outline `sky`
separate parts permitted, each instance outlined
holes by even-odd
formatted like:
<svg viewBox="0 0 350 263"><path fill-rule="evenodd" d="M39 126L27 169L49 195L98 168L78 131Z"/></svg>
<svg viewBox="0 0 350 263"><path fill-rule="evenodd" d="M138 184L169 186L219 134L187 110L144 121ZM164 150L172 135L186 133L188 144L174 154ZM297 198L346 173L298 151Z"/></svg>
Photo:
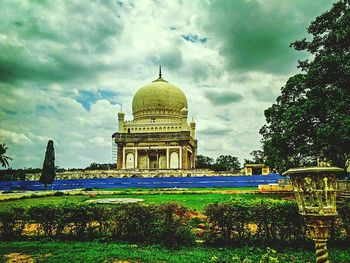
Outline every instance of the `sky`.
<svg viewBox="0 0 350 263"><path fill-rule="evenodd" d="M117 114L122 106L128 120L132 119L132 99L137 90L158 77L158 66L162 65L163 78L182 89L186 94L189 106L189 117L197 122L198 154L209 156L214 158L222 154L237 156L241 161L250 157L249 153L261 147L259 129L265 124L264 111L274 103L287 79L298 72L297 61L308 56L289 47L290 43L308 36L306 27L319 15L329 9L335 1L325 0L172 0L162 1L158 0L54 1L0 0L0 142L8 146L7 154L14 159L9 163L14 168L42 166L46 146L49 139L54 140L57 166L65 168L86 167L93 162L108 163L112 161L112 134L117 131Z"/></svg>

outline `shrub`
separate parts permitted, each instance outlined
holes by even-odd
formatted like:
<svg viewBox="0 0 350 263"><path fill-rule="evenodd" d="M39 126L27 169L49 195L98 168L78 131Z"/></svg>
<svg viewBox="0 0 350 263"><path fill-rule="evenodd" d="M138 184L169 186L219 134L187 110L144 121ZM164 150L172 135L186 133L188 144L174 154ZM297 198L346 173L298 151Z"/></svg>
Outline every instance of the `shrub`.
<svg viewBox="0 0 350 263"><path fill-rule="evenodd" d="M190 245L194 244L195 240L195 236L191 229L189 212L186 208L175 203L171 203L169 204L165 204L160 206L160 211L162 214L163 220L162 225L160 230L161 232L161 243L168 247L178 247L182 245Z"/></svg>
<svg viewBox="0 0 350 263"><path fill-rule="evenodd" d="M348 200L339 205L337 209L338 213L339 213L340 223L342 229L345 229L345 238L348 240L350 240L350 201Z"/></svg>
<svg viewBox="0 0 350 263"><path fill-rule="evenodd" d="M211 204L206 207L205 212L208 218L208 231L206 237L206 242L224 245L229 245L238 244L244 242L253 241L261 243L293 242L299 240L303 240L306 238L305 225L302 218L298 213L298 208L294 202L278 200L249 201L243 200L235 200L230 202Z"/></svg>
<svg viewBox="0 0 350 263"><path fill-rule="evenodd" d="M21 236L26 223L26 218L25 209L18 207L10 207L12 208L4 209L0 210L0 238L8 240L17 238Z"/></svg>
<svg viewBox="0 0 350 263"><path fill-rule="evenodd" d="M64 228L64 224L63 226L61 222L62 216L63 216L61 207L55 206L41 205L37 205L39 206L33 206L29 208L28 213L30 220L33 221L39 225L37 233L37 235L40 235L40 230L43 231L44 235L51 237L55 234L60 235Z"/></svg>
<svg viewBox="0 0 350 263"><path fill-rule="evenodd" d="M159 241L160 233L159 228L161 224L161 218L159 214L159 207L154 205L148 205L135 203L133 204L129 204L117 206L114 210L114 223L113 238L115 239L128 241L133 242L155 242Z"/></svg>
<svg viewBox="0 0 350 263"><path fill-rule="evenodd" d="M93 222L95 218L94 211L95 204L74 204L74 206L70 205L66 205L62 207L63 219L62 217L61 223L67 226L70 231L75 237L79 239L83 239L88 237L92 237L94 228L93 226Z"/></svg>
<svg viewBox="0 0 350 263"><path fill-rule="evenodd" d="M210 204L205 208L205 213L208 217L208 231L206 237L207 242L211 243L231 245L236 242L240 242L246 239L250 236L250 232L249 225L251 216L251 212L250 205L248 202L241 200L235 201L220 203Z"/></svg>

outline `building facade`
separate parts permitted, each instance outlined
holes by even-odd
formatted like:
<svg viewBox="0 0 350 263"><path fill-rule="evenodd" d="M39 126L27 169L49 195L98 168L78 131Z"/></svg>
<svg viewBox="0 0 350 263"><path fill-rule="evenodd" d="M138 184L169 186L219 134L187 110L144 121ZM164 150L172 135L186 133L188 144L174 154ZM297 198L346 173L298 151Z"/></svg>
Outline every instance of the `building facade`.
<svg viewBox="0 0 350 263"><path fill-rule="evenodd" d="M196 161L197 142L195 136L196 123L192 121L188 124L188 106L187 99L182 90L162 78L160 68L159 78L139 89L134 96L132 104L133 120L127 121L123 112L118 112L118 132L114 133L112 137L117 145L117 169L194 169Z"/></svg>

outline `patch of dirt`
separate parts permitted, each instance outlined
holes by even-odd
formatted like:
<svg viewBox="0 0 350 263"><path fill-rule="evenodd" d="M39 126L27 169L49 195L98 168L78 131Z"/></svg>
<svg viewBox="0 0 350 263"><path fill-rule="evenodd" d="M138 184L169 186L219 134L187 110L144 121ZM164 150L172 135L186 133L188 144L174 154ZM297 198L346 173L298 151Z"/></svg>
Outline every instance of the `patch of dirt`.
<svg viewBox="0 0 350 263"><path fill-rule="evenodd" d="M33 263L35 262L31 256L31 255L24 254L18 253L10 253L5 255L5 262L8 263L19 263L17 262L24 263Z"/></svg>

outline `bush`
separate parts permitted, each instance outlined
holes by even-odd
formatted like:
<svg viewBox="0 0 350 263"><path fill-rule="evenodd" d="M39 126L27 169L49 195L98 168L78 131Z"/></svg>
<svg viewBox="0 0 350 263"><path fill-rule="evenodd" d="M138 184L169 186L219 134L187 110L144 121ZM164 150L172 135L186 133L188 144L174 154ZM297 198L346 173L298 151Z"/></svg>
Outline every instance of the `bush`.
<svg viewBox="0 0 350 263"><path fill-rule="evenodd" d="M229 202L210 204L205 208L205 213L208 217L208 231L206 237L207 242L211 243L231 245L237 242L240 242L249 238L250 234L249 224L251 220L251 207L250 203L246 201L241 200L239 201Z"/></svg>
<svg viewBox="0 0 350 263"><path fill-rule="evenodd" d="M143 204L138 203L134 204L121 205L117 208L115 208L115 214L114 218L115 226L113 234L113 239L135 242L160 243L168 247L178 247L182 245L189 245L194 244L195 237L191 230L189 213L187 209L177 204L166 204L158 206L155 205Z"/></svg>
<svg viewBox="0 0 350 263"><path fill-rule="evenodd" d="M41 231L47 236L51 237L54 235L60 235L62 232L64 228L64 224L61 222L63 215L61 207L56 206L38 205L39 206L34 206L29 208L28 213L30 220L38 224L38 228L37 235L39 236Z"/></svg>
<svg viewBox="0 0 350 263"><path fill-rule="evenodd" d="M348 240L350 240L350 200L347 200L339 205L337 209L337 210L339 214L340 221L340 225L342 229L345 229L345 238Z"/></svg>
<svg viewBox="0 0 350 263"><path fill-rule="evenodd" d="M161 232L161 243L167 247L178 247L182 245L193 245L195 241L195 236L192 230L190 223L190 219L189 212L186 208L175 203L171 203L169 204L165 204L160 206L160 212L162 213L163 219L162 226L160 230Z"/></svg>
<svg viewBox="0 0 350 263"><path fill-rule="evenodd" d="M25 209L18 207L10 207L12 208L5 209L0 210L0 236L1 238L6 240L15 239L21 236L23 232L26 222L27 217L26 219Z"/></svg>
<svg viewBox="0 0 350 263"><path fill-rule="evenodd" d="M74 236L79 239L91 238L94 233L94 219L96 219L96 215L94 215L95 209L96 204L74 204L74 206L70 205L66 205L61 208L62 210L63 217L61 220L61 224L64 224L70 230L70 234Z"/></svg>
<svg viewBox="0 0 350 263"><path fill-rule="evenodd" d="M206 237L206 242L211 243L225 245L230 245L250 242L254 241L260 243L266 243L293 242L307 239L306 238L305 225L302 218L298 213L298 208L294 202L277 200L250 201L242 200L236 200L230 202L211 204L206 207L205 212L208 218L208 231Z"/></svg>
<svg viewBox="0 0 350 263"><path fill-rule="evenodd" d="M158 206L134 203L132 204L121 205L114 209L114 225L113 238L119 240L134 242L151 242L153 243L159 241L160 233L159 229L161 224L161 217L159 214L160 211Z"/></svg>

